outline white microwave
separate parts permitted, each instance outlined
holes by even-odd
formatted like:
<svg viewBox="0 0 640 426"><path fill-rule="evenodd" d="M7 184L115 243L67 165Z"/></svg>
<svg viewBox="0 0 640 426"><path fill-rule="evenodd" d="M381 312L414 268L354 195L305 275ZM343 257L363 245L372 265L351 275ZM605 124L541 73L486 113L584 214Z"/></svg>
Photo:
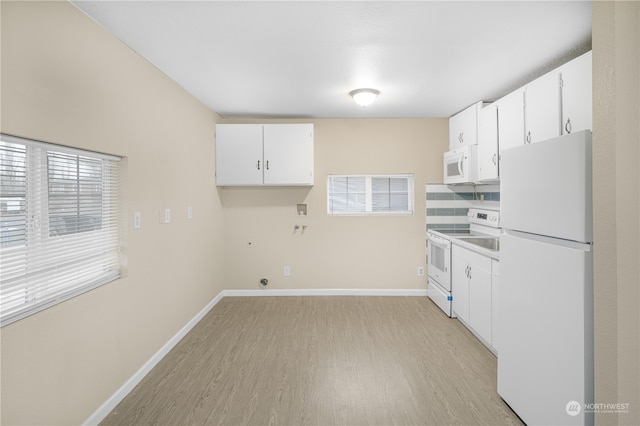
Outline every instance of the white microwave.
<svg viewBox="0 0 640 426"><path fill-rule="evenodd" d="M444 183L449 184L472 183L477 181L477 145L471 145L450 151L444 154Z"/></svg>

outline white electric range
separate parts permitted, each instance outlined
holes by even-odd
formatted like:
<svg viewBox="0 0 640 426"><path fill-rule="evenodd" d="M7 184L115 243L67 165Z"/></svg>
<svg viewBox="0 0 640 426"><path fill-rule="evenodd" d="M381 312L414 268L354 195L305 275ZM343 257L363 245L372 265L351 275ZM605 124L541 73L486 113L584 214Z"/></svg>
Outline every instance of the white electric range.
<svg viewBox="0 0 640 426"><path fill-rule="evenodd" d="M451 240L457 238L474 238L499 237L501 231L500 226L500 212L496 210L470 208L467 215L470 226L468 229L428 229L427 234L428 280L427 294L450 318L454 314L451 307L452 301L451 274Z"/></svg>

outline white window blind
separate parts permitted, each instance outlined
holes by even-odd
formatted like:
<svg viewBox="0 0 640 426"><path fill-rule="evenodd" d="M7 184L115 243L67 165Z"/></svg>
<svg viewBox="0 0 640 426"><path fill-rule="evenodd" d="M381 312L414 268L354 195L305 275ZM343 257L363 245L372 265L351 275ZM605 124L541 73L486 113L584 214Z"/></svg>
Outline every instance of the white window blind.
<svg viewBox="0 0 640 426"><path fill-rule="evenodd" d="M381 215L388 214L400 215L413 213L414 193L414 183L412 174L394 174L392 175L329 175L327 184L328 204L328 214L333 215L366 214L377 214Z"/></svg>
<svg viewBox="0 0 640 426"><path fill-rule="evenodd" d="M119 158L47 144L2 134L0 142L0 322L3 326L118 278L120 274L119 231Z"/></svg>

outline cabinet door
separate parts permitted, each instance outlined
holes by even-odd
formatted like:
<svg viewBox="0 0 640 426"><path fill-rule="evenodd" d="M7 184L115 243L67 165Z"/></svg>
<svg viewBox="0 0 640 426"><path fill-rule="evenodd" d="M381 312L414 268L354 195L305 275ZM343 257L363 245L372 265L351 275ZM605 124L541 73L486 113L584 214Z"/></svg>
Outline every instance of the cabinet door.
<svg viewBox="0 0 640 426"><path fill-rule="evenodd" d="M479 111L483 102L479 102L451 117L449 121L449 146L450 150L458 149L459 148L470 145L474 145L478 143L478 117Z"/></svg>
<svg viewBox="0 0 640 426"><path fill-rule="evenodd" d="M525 143L524 136L525 125L524 122L524 98L525 94L524 89L519 89L502 98L494 103L497 107L498 119L498 138L500 151L511 148L523 145Z"/></svg>
<svg viewBox="0 0 640 426"><path fill-rule="evenodd" d="M492 308L491 259L487 257L472 252L471 255L469 278L469 317L471 326L487 343L491 344L492 332Z"/></svg>
<svg viewBox="0 0 640 426"><path fill-rule="evenodd" d="M526 142L531 143L537 142L560 136L560 76L558 72L551 72L535 80L526 87L525 122L526 131L525 136Z"/></svg>
<svg viewBox="0 0 640 426"><path fill-rule="evenodd" d="M566 134L577 131L583 130L592 129L592 54L589 52L561 67L562 89L562 134Z"/></svg>
<svg viewBox="0 0 640 426"><path fill-rule="evenodd" d="M497 105L492 104L485 107L481 110L480 115L478 146L478 179L482 181L495 180L499 179L498 162L498 126Z"/></svg>
<svg viewBox="0 0 640 426"><path fill-rule="evenodd" d="M217 124L216 129L216 186L263 185L263 150L262 146L263 130L262 125L248 124Z"/></svg>
<svg viewBox="0 0 640 426"><path fill-rule="evenodd" d="M454 150L457 148L462 146L461 138L462 130L464 126L463 122L464 118L463 111L449 118L449 150Z"/></svg>
<svg viewBox="0 0 640 426"><path fill-rule="evenodd" d="M495 351L499 352L499 316L500 308L499 301L500 297L499 286L499 261L492 259L492 279L491 283L492 293L492 321L491 344Z"/></svg>
<svg viewBox="0 0 640 426"><path fill-rule="evenodd" d="M264 180L264 185L313 185L314 179L314 151L313 124L274 124L264 125L264 159L265 163Z"/></svg>
<svg viewBox="0 0 640 426"><path fill-rule="evenodd" d="M456 313L458 318L469 325L469 280L467 275L469 267L469 263L464 258L466 250L457 246L453 246L452 251L452 278L452 310Z"/></svg>

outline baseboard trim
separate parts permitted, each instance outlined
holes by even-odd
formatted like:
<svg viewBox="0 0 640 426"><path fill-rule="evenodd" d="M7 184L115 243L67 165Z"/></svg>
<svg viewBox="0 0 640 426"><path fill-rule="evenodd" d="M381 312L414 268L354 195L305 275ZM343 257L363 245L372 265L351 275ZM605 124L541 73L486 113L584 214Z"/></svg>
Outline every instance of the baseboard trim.
<svg viewBox="0 0 640 426"><path fill-rule="evenodd" d="M427 289L290 289L258 289L256 290L224 290L224 296L427 296Z"/></svg>
<svg viewBox="0 0 640 426"><path fill-rule="evenodd" d="M224 296L224 291L222 291L198 313L183 327L131 377L104 403L82 424L86 425L98 425L135 387L169 352Z"/></svg>
<svg viewBox="0 0 640 426"><path fill-rule="evenodd" d="M427 296L427 289L385 289L320 289L298 290L276 289L260 289L256 290L223 290L197 314L180 330L105 402L85 421L82 425L98 425L170 351L174 347L223 297L280 296Z"/></svg>

